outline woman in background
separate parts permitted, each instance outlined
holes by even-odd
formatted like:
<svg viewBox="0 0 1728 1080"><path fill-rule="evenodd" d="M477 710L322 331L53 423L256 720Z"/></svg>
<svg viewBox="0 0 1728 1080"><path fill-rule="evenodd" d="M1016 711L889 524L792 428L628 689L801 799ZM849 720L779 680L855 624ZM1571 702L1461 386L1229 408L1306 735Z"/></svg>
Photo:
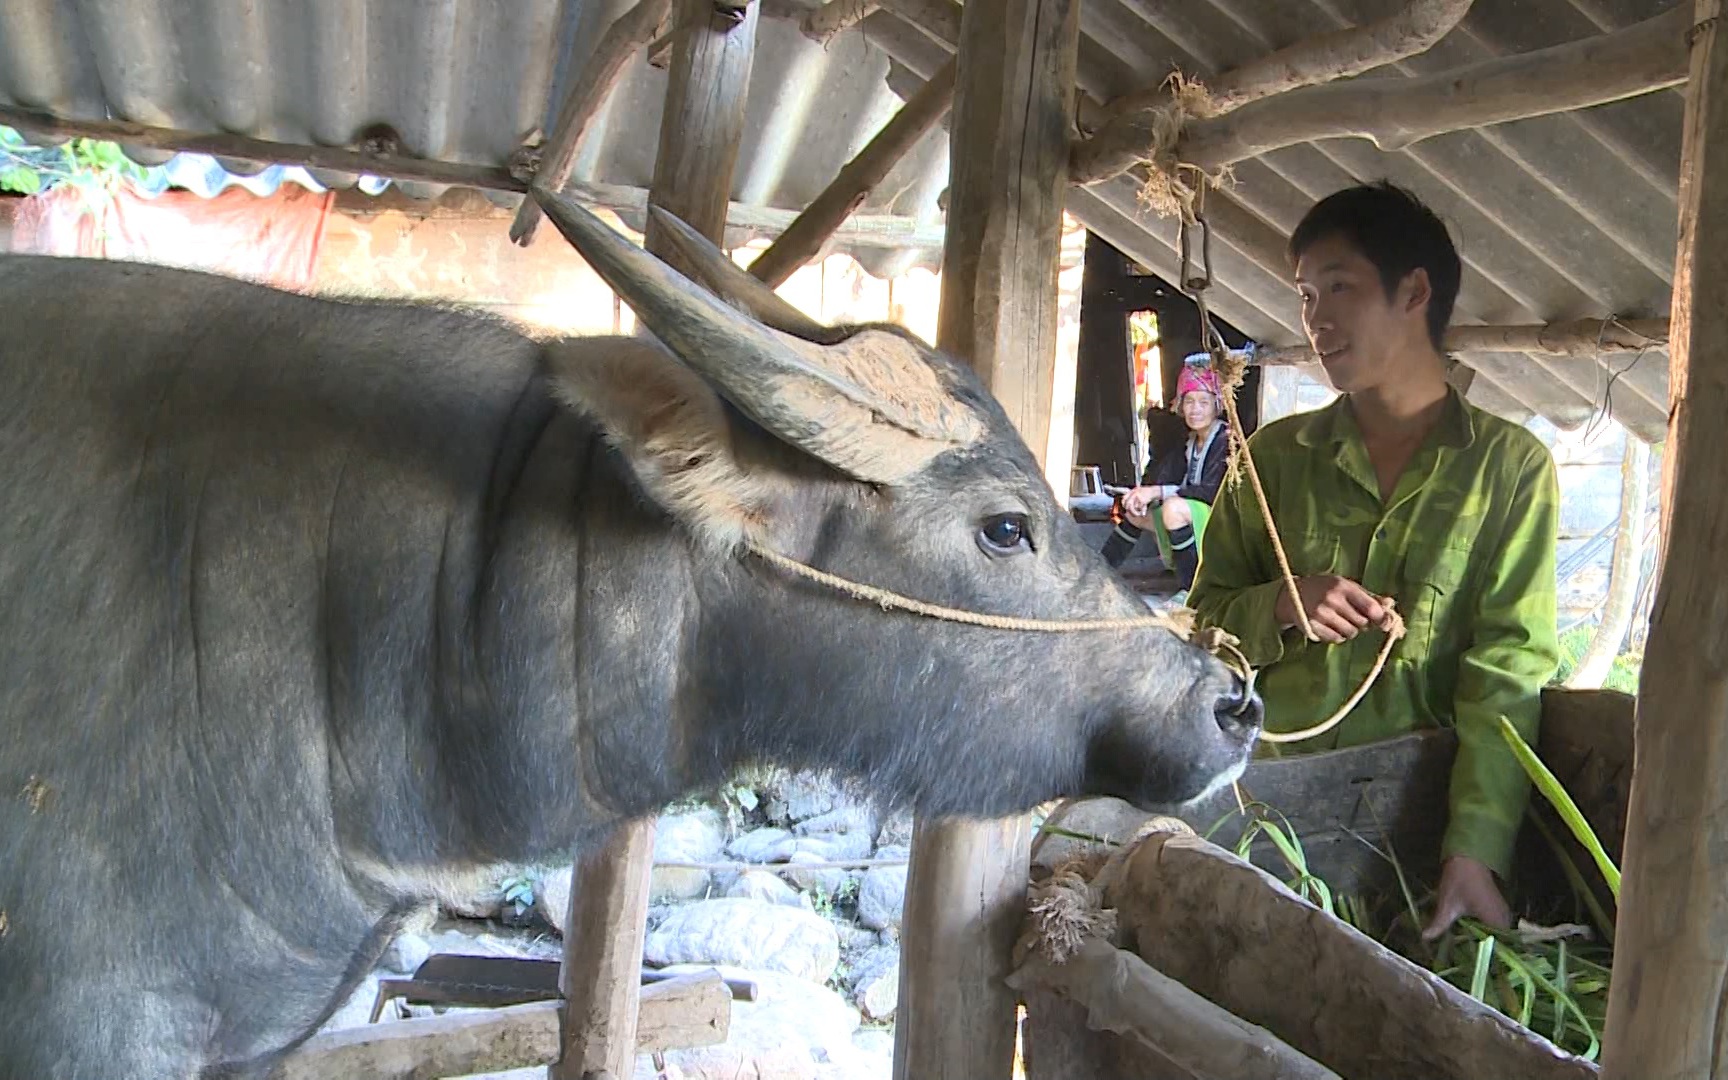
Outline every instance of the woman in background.
<svg viewBox="0 0 1728 1080"><path fill-rule="evenodd" d="M1222 399L1218 375L1209 368L1205 354L1197 354L1186 361L1178 380L1176 406L1189 432L1182 445L1148 464L1142 483L1123 496L1122 505L1126 518L1107 541L1102 552L1112 566L1121 565L1146 529L1154 530L1162 560L1176 572L1183 593L1192 586L1198 565L1200 539L1228 467L1229 440L1226 422L1222 418Z"/></svg>

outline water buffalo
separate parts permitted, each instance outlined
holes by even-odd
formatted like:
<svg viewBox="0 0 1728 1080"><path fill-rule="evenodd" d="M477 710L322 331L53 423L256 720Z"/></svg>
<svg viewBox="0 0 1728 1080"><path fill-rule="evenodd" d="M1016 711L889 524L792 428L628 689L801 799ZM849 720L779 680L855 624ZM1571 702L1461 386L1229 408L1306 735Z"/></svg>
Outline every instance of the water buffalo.
<svg viewBox="0 0 1728 1080"><path fill-rule="evenodd" d="M1003 412L970 370L889 326L828 329L800 316L669 219L710 293L565 200L546 196L554 221L654 332L654 338L537 338L492 317L447 307L303 296L180 269L58 258L0 257L0 1002L0 1078L259 1076L328 1017L372 966L406 914L503 861L550 861L753 760L845 770L888 800L931 814L1005 814L1062 794L1109 793L1149 806L1197 798L1238 773L1258 733L1258 702L1219 660L1166 630L1049 633L970 626L870 605L752 554L764 550L921 600L970 611L1060 619L1145 615L1145 606L1080 538Z"/></svg>

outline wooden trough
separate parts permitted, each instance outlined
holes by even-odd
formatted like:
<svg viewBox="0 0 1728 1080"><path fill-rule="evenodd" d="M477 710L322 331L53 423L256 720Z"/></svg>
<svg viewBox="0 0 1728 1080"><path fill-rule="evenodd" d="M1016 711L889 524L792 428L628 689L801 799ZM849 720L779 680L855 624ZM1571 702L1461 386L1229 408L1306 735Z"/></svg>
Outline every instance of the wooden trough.
<svg viewBox="0 0 1728 1080"><path fill-rule="evenodd" d="M1131 1076L1162 1080L1266 1077L1583 1078L1597 1075L1597 1066L1565 1052L1291 892L1278 878L1289 873L1266 844L1249 864L1226 850L1242 833L1234 795L1229 790L1175 818L1153 818L1112 799L1088 800L1063 817L1063 830L1099 837L1116 847L1052 835L1037 851L1032 876L1045 880L1076 857L1111 855L1110 865L1091 878L1090 902L1107 925L1082 935L1084 946L1060 964L1038 950L1040 917L1033 915L1013 982L1027 998L1027 1067L1030 1080L1078 1076ZM1344 892L1395 885L1391 863L1373 849L1395 850L1406 869L1433 880L1455 740L1449 732L1430 732L1372 746L1255 762L1241 780L1244 790L1287 816L1315 873ZM1574 797L1612 856L1618 859L1625 828L1632 760L1633 698L1615 692L1549 690L1545 695L1539 754ZM1529 824L1520 839L1517 878L1525 885L1566 887L1554 848ZM1532 816L1546 819L1554 836L1566 834L1549 806L1533 794ZM1577 866L1588 866L1588 856L1567 837L1562 843ZM1199 834L1217 825L1212 844Z"/></svg>

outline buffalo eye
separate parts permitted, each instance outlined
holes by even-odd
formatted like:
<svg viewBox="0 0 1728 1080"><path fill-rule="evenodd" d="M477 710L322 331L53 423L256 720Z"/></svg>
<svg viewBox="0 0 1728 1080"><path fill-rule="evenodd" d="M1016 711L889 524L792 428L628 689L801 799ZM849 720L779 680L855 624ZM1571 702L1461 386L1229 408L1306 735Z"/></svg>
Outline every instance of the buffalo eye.
<svg viewBox="0 0 1728 1080"><path fill-rule="evenodd" d="M990 555L1009 555L1029 547L1031 539L1027 515L1020 513L1004 513L987 518L979 532L979 544Z"/></svg>

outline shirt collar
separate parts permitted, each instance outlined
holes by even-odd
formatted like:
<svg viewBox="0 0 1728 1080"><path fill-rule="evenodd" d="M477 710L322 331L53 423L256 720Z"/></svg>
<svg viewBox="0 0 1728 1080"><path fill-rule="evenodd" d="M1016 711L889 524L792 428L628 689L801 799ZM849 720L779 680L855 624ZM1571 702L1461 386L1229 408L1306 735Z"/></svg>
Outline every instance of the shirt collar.
<svg viewBox="0 0 1728 1080"><path fill-rule="evenodd" d="M1297 442L1304 446L1339 445L1348 440L1361 440L1361 434L1352 412L1347 406L1348 395L1340 395L1329 405L1312 413L1297 432ZM1462 450L1474 444L1476 430L1473 406L1469 405L1457 388L1449 385L1446 408L1438 424L1436 435L1439 445Z"/></svg>

